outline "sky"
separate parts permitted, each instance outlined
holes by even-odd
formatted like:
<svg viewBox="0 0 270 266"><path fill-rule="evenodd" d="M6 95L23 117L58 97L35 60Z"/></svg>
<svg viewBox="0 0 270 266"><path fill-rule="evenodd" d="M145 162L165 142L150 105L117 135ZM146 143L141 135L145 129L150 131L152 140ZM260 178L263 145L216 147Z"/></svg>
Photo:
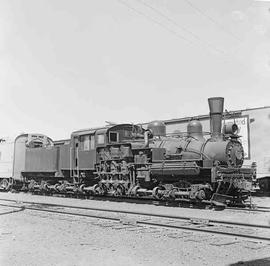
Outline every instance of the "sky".
<svg viewBox="0 0 270 266"><path fill-rule="evenodd" d="M15 136L21 133L43 133L54 139L69 138L71 132L79 129L105 125L105 121L120 123L137 123L205 114L209 113L207 97L224 96L226 110L236 110L270 105L270 1L228 0L47 0L0 0L0 137Z"/></svg>

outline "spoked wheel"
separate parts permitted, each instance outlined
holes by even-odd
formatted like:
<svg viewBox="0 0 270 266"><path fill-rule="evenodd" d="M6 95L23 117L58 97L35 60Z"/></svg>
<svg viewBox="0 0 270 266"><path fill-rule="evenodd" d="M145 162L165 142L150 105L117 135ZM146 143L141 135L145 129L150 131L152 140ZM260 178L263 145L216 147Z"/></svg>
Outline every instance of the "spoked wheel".
<svg viewBox="0 0 270 266"><path fill-rule="evenodd" d="M160 192L165 190L166 189L162 186L157 186L159 187L155 187L153 190L152 196L156 199L162 199L162 198L164 194L165 193Z"/></svg>
<svg viewBox="0 0 270 266"><path fill-rule="evenodd" d="M37 186L38 185L36 181L32 179L31 179L28 185L28 190L30 191L34 191L36 185Z"/></svg>
<svg viewBox="0 0 270 266"><path fill-rule="evenodd" d="M123 196L125 194L125 190L124 186L120 185L118 185L115 189L113 196L117 196L115 197L119 196Z"/></svg>
<svg viewBox="0 0 270 266"><path fill-rule="evenodd" d="M2 181L1 179L0 186L0 190L4 191L8 191L10 188L10 184L8 180L7 179L3 179Z"/></svg>
<svg viewBox="0 0 270 266"><path fill-rule="evenodd" d="M46 193L48 190L48 183L45 181L41 181L40 186L40 190L42 193Z"/></svg>
<svg viewBox="0 0 270 266"><path fill-rule="evenodd" d="M103 185L96 184L95 186L94 184L94 193L97 195L106 195L107 193L107 188Z"/></svg>
<svg viewBox="0 0 270 266"><path fill-rule="evenodd" d="M113 196L117 197L122 195L122 189L121 191L120 187L117 187L114 191Z"/></svg>

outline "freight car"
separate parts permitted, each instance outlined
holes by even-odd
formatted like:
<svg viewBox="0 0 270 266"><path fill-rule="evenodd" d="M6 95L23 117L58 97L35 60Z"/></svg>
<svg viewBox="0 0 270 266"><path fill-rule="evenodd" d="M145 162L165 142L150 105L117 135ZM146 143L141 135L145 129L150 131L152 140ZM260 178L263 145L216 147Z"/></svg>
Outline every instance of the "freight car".
<svg viewBox="0 0 270 266"><path fill-rule="evenodd" d="M229 204L242 203L253 189L252 185L255 178L255 169L251 167L243 167L244 152L237 133L237 124L226 124L221 133L224 99L220 97L208 98L210 110L210 126L211 130L208 135L203 132L201 123L196 120L190 121L187 127L187 132L185 136L167 136L164 123L157 121L150 123L147 130L138 125L128 124L122 124L93 129L83 130L73 132L69 141L59 141L53 145L50 141L49 145L41 144L37 147L25 147L24 154L24 167L20 172L20 180L14 174L13 183L9 182L9 187L21 184L21 190L38 191L44 193L70 193L74 194L125 197L138 197L160 199L207 202ZM14 159L16 167L17 154Z"/></svg>

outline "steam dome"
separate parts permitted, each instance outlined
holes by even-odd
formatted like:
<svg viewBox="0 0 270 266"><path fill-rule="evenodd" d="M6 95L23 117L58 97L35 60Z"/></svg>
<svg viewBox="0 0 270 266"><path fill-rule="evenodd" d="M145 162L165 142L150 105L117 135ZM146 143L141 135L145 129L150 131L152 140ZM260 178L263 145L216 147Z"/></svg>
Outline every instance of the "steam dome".
<svg viewBox="0 0 270 266"><path fill-rule="evenodd" d="M201 139L203 138L202 125L199 120L193 120L189 122L187 126L187 130L188 136L193 137L197 139Z"/></svg>
<svg viewBox="0 0 270 266"><path fill-rule="evenodd" d="M148 124L148 129L152 132L153 136L166 136L166 127L163 121L154 121Z"/></svg>

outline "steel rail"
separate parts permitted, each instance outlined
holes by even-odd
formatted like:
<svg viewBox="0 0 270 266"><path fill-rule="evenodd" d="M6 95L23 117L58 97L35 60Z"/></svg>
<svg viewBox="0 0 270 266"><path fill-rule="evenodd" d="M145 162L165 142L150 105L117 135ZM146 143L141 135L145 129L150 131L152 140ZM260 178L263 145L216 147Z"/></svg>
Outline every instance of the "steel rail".
<svg viewBox="0 0 270 266"><path fill-rule="evenodd" d="M256 208L261 209L270 210L270 206L256 206Z"/></svg>
<svg viewBox="0 0 270 266"><path fill-rule="evenodd" d="M143 198L120 197L102 196L95 195L90 195L83 197L83 195L79 195L82 197L68 197L73 194L53 194L51 195L46 195L48 197L61 197L85 199L87 197L92 200L105 201L109 200L115 202L137 203L142 204L149 204L169 207L173 207L190 208L190 204L192 205L192 209L210 209L206 207L209 206L215 210L219 209L221 210L226 209L235 211L256 212L266 213L270 212L270 207L268 206L255 206L255 208L245 207L229 207L227 206L223 208L220 207L222 206L212 206L203 202L199 203L200 202L192 202L181 199L182 200L166 200ZM41 194L32 194L30 195L41 196L45 196ZM24 192L19 192L22 193L26 193ZM0 193L2 192L1 190Z"/></svg>
<svg viewBox="0 0 270 266"><path fill-rule="evenodd" d="M4 215L14 213L20 212L25 210L25 207L24 206L20 207L16 206L15 208L20 208L17 210L13 210L1 213L0 214L0 215ZM10 207L12 206L8 206L8 205L5 207Z"/></svg>
<svg viewBox="0 0 270 266"><path fill-rule="evenodd" d="M245 207L247 208L230 207L226 207L225 209L236 211L241 211L252 212L256 212L269 213L270 212L270 208L266 207L259 206L261 207L256 206L255 208L251 208Z"/></svg>
<svg viewBox="0 0 270 266"><path fill-rule="evenodd" d="M190 227L186 226L160 223L148 221L136 221L136 224L150 226L148 225L154 226L173 229L179 229L191 231L202 232L207 233L224 235L244 238L253 239L264 241L270 241L270 237L265 237L252 235L248 235L230 232L226 232L207 229ZM32 207L24 206L24 209L44 212L60 214L76 216L80 217L95 218L106 220L118 221L122 221L121 220L120 218L101 216L103 215L98 215L88 214L78 213L63 211L48 209L43 209ZM17 208L22 208L20 207L15 205L1 204L0 203L1 206L5 206ZM46 205L48 204L37 203L36 204L42 205ZM122 211L118 211L118 213L123 213ZM141 213L145 216L147 214ZM154 216L150 214L149 214L148 216ZM154 215L155 218L158 215ZM163 218L165 217L161 216L159 217ZM262 228L259 225L258 228ZM62 208L62 205L58 205L61 206Z"/></svg>
<svg viewBox="0 0 270 266"><path fill-rule="evenodd" d="M156 199L140 198L136 198L118 197L102 196L102 197L97 195L93 196L88 196L91 200L105 201L109 200L115 202L137 203L142 204L150 204L169 207L191 208L184 204L195 204L195 205L193 205L192 209L210 209L208 208L202 208L202 206L206 207L207 205L208 204L196 205L196 203L197 202L191 202L182 200L180 201L176 200L172 201L168 200L167 201ZM262 213L266 213L270 212L270 207L268 206L255 206L255 208L245 207L247 208L241 207L228 207L228 206L224 208L224 209L236 211L255 212ZM69 198L79 198L77 197L66 197L70 195L71 194L57 194L53 195L46 195L48 197L61 197L61 196ZM38 194L34 194L32 195L39 196L44 196L44 195ZM211 207L218 210L218 206L213 206ZM85 197L78 197L81 199L85 199Z"/></svg>
<svg viewBox="0 0 270 266"><path fill-rule="evenodd" d="M208 208L202 208L202 206L206 207L206 206L210 207L209 202L208 203L204 202L191 202L193 201L183 199L169 200L152 199L146 198L136 198L124 197L120 197L100 196L96 195L94 196L90 196L92 200L97 200L104 201L109 200L115 202L119 202L136 203L150 204L164 206L168 207L172 207L191 208L186 206L188 205L186 204L193 205L192 209L210 209ZM248 213L249 211L260 212L265 213L270 212L270 207L256 206L255 208L245 207L230 207L224 206L224 209L235 210L247 211ZM214 206L213 204L212 208L217 210L218 209L223 210L222 206Z"/></svg>
<svg viewBox="0 0 270 266"><path fill-rule="evenodd" d="M226 221L223 220L209 219L199 217L185 216L174 215L158 214L146 212L141 212L122 210L113 209L101 208L86 207L76 206L66 205L62 204L46 203L30 201L20 201L20 203L31 204L42 205L50 207L58 207L83 210L106 212L113 213L129 214L134 215L150 216L154 217L171 219L186 220L195 220L197 219L206 220L209 222L219 224L233 225L240 226L256 228L260 228L270 229L270 225L261 225L245 223ZM19 201L17 200L5 199L0 199L0 201L17 202Z"/></svg>
<svg viewBox="0 0 270 266"><path fill-rule="evenodd" d="M193 205L196 209L196 206L200 207L205 206L203 207L210 206L216 208L224 209L226 205L220 205L222 206L216 205L212 202L208 200L206 200L198 201L189 199L179 198L173 200L167 199L166 200L162 199L145 197L135 197L137 198L126 196L125 195L114 197L116 196L104 195L94 195L80 194L76 195L71 192L72 193L66 192L68 193L58 193L46 194L47 197L62 197L73 198L88 199L104 201L108 200L116 202L122 201L120 202L136 203L138 202L146 204L153 204L153 202L157 202L161 205L164 205L169 207L173 206L173 207L177 206L178 207L186 207L183 205L188 204ZM33 192L27 191L29 192L23 192L21 191L17 193L21 193L28 194L39 196L46 196L43 194L41 194ZM0 193L7 193L4 191L0 191Z"/></svg>

